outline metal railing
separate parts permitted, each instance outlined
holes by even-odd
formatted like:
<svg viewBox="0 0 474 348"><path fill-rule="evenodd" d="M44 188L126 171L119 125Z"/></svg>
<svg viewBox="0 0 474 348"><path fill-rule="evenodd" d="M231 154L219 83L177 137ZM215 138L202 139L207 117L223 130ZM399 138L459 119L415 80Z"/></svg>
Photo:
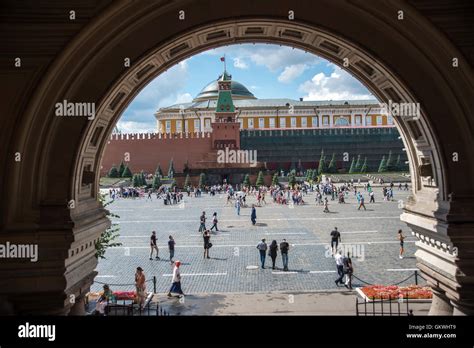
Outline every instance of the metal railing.
<svg viewBox="0 0 474 348"><path fill-rule="evenodd" d="M124 299L111 302L107 301L104 311L105 315L112 316L154 316L152 315L161 316L170 316L170 313L166 310L158 303L154 303L152 300L156 293L157 285L157 279L155 275L154 277L146 281L146 283L153 282L153 292L148 294L143 307L140 307L136 302L135 304L136 299ZM98 281L93 282L97 284L122 287L135 287L135 283L106 283ZM86 301L86 307L90 304Z"/></svg>
<svg viewBox="0 0 474 348"><path fill-rule="evenodd" d="M410 302L408 292L405 297L401 296L393 297L389 295L388 299L381 296L380 298L373 297L371 298L365 297L362 299L356 298L356 316L368 316L370 315L375 316L379 315L384 316L391 316L395 315L402 316L413 316L413 311L409 306L419 302L413 299ZM415 281L415 285L418 285L418 277L424 278L415 270L413 274L402 280L389 286L397 286L414 277ZM354 278L367 285L374 285L363 280L353 275Z"/></svg>

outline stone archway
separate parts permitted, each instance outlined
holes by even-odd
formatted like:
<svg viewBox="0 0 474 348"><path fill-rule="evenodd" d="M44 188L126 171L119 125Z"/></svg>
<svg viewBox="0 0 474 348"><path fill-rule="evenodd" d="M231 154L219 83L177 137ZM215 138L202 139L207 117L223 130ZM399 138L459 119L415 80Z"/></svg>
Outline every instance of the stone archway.
<svg viewBox="0 0 474 348"><path fill-rule="evenodd" d="M295 4L285 1L261 2L250 5L242 2L230 3L224 10L216 0L139 4L132 1L122 0L105 7L57 56L21 113L21 119L11 131L10 150L24 154L22 163L8 162L3 190L11 198L3 219L6 239L13 240L19 235L39 243L40 251L39 265L10 264L1 268L11 276L16 294L6 293L19 313L63 314L78 309L74 304L88 289L95 275L94 242L109 222L97 200L98 176L101 156L109 135L122 111L140 90L153 78L182 59L210 48L238 42L270 42L298 47L321 56L339 65L350 64L344 67L360 80L382 101L420 102L422 111L421 119L395 119L409 157L414 191L401 216L419 238L417 255L418 265L436 292L431 314L472 314L472 254L469 250L474 238L472 213L474 186L471 179L474 173L472 132L474 122L469 112L472 106L472 77L470 65L437 29L408 4L396 2L382 3L320 1L317 5L308 0ZM84 118L68 119L54 116L54 105L61 100L97 103L97 116L92 122ZM403 9L406 20L402 25L396 16ZM296 15L294 21L287 18L290 10ZM24 269L21 274L13 272L16 266ZM130 68L123 66L126 58L131 62ZM458 58L458 68L453 67L453 58ZM453 161L454 152L461 160ZM180 19L183 10L186 20ZM41 296L41 301L30 300Z"/></svg>

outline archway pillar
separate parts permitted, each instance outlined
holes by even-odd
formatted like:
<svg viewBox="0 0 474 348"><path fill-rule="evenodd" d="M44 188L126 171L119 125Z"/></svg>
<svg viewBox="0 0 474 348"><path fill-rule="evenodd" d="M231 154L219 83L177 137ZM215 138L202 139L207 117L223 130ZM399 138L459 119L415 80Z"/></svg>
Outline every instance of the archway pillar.
<svg viewBox="0 0 474 348"><path fill-rule="evenodd" d="M401 217L402 221L406 222L418 239L416 243L417 249L415 255L417 259L417 266L433 291L433 300L429 315L474 315L474 256L472 252L474 245L472 214L474 197L467 199L459 199L455 201L438 201L438 199L427 200L425 196L424 204L417 203L415 208L416 195L412 195Z"/></svg>
<svg viewBox="0 0 474 348"><path fill-rule="evenodd" d="M110 225L110 220L106 218L104 209L99 208L98 201L93 210L82 211L80 206L74 216L65 203L49 203L40 205L39 212L39 217L36 223L27 223L12 225L2 231L0 242L21 245L31 245L37 247L37 260L33 262L26 258L10 258L0 263L0 296L1 300L0 307L9 309L4 314L31 315L84 315L84 296L89 290L97 273L95 269L98 261L95 255L95 242L102 232Z"/></svg>

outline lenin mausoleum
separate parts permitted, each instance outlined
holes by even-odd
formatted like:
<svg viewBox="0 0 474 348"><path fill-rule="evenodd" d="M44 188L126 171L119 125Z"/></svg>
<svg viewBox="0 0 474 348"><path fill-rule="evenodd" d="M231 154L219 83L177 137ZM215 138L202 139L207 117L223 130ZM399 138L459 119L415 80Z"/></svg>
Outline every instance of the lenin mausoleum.
<svg viewBox="0 0 474 348"><path fill-rule="evenodd" d="M301 172L306 169L317 168L323 151L327 159L334 155L338 172L348 172L352 159L359 157L366 162L368 171L377 171L382 157L391 154L393 159L400 157L404 168L407 158L403 144L392 118L376 100L312 101L285 99L258 99L242 84L233 79L225 70L217 79L205 86L192 102L173 105L159 109L155 114L157 125L157 133L137 133L123 134L116 131L111 135L102 160L101 174L106 175L110 168L124 161L134 173L142 171L146 174L153 174L158 165L166 172L171 159L179 186L183 173L195 178L204 171L211 182L221 182L240 183L245 174L256 175L261 169L266 174L294 169ZM251 166L246 163L218 163L218 149L253 150L257 157L258 164Z"/></svg>

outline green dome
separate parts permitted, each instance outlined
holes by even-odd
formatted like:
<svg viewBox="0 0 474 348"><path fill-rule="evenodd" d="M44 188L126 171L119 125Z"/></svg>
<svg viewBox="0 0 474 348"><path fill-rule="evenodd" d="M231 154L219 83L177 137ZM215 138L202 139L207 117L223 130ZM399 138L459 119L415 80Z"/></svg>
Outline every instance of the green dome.
<svg viewBox="0 0 474 348"><path fill-rule="evenodd" d="M212 99L218 99L218 81L222 75L218 79L213 81L203 88L198 95L194 98L193 102L195 102ZM232 80L231 83L231 87L232 97L234 100L239 99L257 99L245 86L240 83L236 81Z"/></svg>

